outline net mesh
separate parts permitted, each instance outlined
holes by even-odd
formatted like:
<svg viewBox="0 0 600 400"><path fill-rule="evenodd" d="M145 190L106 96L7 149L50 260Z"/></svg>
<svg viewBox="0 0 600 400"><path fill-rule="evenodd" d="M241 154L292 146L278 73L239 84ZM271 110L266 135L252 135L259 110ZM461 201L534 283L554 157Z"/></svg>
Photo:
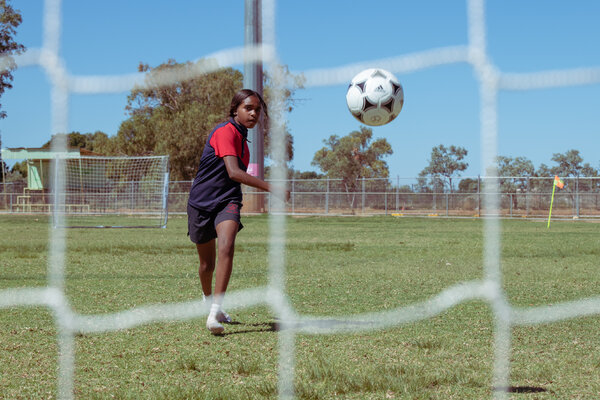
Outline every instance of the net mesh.
<svg viewBox="0 0 600 400"><path fill-rule="evenodd" d="M64 187L60 202L55 200L54 177L43 172L57 159L41 160L27 160L29 185L18 185L20 191L13 190L9 195L11 200L4 199L4 205L9 212L33 214L46 214L56 212L61 214L67 227L166 227L167 217L167 203L169 183L169 173L168 156L138 157L110 157L88 156L65 157L59 153L58 157L63 165Z"/></svg>
<svg viewBox="0 0 600 400"><path fill-rule="evenodd" d="M227 293L228 308L238 308L264 304L270 306L281 323L279 334L279 398L293 398L294 340L296 334L328 334L380 329L430 318L465 301L480 299L489 304L494 316L494 338L495 344L493 385L498 388L493 395L496 399L508 399L511 340L511 327L522 324L538 324L600 313L600 298L593 298L545 307L515 308L510 306L501 284L499 219L489 218L485 219L484 276L481 280L460 283L446 289L426 301L406 307L363 315L342 316L330 319L298 315L291 306L284 290L285 266L284 240L285 220L281 212L284 204L276 204L270 215L269 280L267 286ZM331 68L302 71L307 78L306 85L314 87L346 83L361 69L376 65L398 74L451 63L466 63L472 66L480 89L481 148L483 169L489 177L495 177L494 160L497 154L497 95L501 90L526 90L562 86L600 83L600 68L593 68L518 74L504 74L490 61L486 47L484 0L467 0L469 32L467 45L436 49L389 59L377 60ZM47 287L35 288L7 289L0 292L0 307L45 305L53 311L58 334L59 356L59 398L73 398L74 364L75 360L74 337L77 333L106 332L133 327L151 322L181 320L204 316L207 312L200 301L139 307L107 315L79 315L70 308L64 289L65 232L62 228L53 228L51 234L49 256L49 281ZM91 77L69 75L58 55L61 25L59 0L47 0L44 21L44 43L41 49L29 51L16 59L19 66L40 66L47 72L52 84L52 132L67 132L68 98L71 93L86 93L119 92L144 83L140 75ZM280 89L285 86L285 78L279 75L275 36L275 0L263 0L263 46L245 49L226 50L210 56L221 66L237 65L247 57L263 61L271 71L275 87L271 121L274 140L274 159L283 160L284 146ZM497 179L487 179L483 200L485 209L496 210L500 207ZM56 193L64 193L64 163L58 162L55 186ZM273 179L285 179L285 171L276 168ZM56 141L54 145L57 150L65 149L67 143ZM165 83L182 77L164 75ZM55 212L54 219L61 226L61 215ZM204 66L200 73L211 71L212 66ZM57 194L56 201L65 201Z"/></svg>
<svg viewBox="0 0 600 400"><path fill-rule="evenodd" d="M64 209L66 226L99 227L165 227L167 215L168 156L157 156L155 157L83 157L75 159L66 159L64 163L65 177L65 205Z"/></svg>

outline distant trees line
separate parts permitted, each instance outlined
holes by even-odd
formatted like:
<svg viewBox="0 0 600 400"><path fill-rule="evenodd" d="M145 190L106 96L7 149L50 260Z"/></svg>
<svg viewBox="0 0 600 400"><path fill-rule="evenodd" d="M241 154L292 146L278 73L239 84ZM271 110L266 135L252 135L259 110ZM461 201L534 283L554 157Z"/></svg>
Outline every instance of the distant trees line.
<svg viewBox="0 0 600 400"><path fill-rule="evenodd" d="M362 125L360 129L342 137L333 135L324 141L325 146L315 153L312 164L322 172L288 170L288 178L301 179L319 179L323 178L340 179L346 192L354 192L362 190L359 186L362 178L382 178L389 179L389 167L383 158L393 154L392 148L385 138L373 139L373 130ZM588 163L583 161L579 151L573 149L562 153L555 153L551 160L556 164L551 166L544 164L535 169L532 161L523 156L513 157L501 156L497 157L495 176L501 177L498 182L502 193L520 193L545 188L550 183L530 178L540 178L558 176L565 178L597 177L600 173ZM468 167L468 163L464 160L468 153L464 147L439 145L432 149L426 166L419 174L414 185L403 185L395 190L407 193L477 193L480 182L472 177L461 179L461 175ZM102 132L88 133L71 132L67 135L67 142L70 147L81 148L107 155L115 155L114 151L107 150L123 137L110 138ZM26 177L27 169L25 162L15 164L11 171L7 171L7 181L21 180ZM582 179L578 182L580 191L595 191L599 182ZM193 180L192 174L183 174L180 169L171 175L172 180ZM193 171L197 162L195 158L188 168ZM48 148L52 144L50 140L41 147ZM270 167L266 167L266 174L268 179ZM143 151L137 154L154 154ZM288 154L293 157L293 148Z"/></svg>
<svg viewBox="0 0 600 400"><path fill-rule="evenodd" d="M506 193L516 193L531 188L530 178L552 177L557 175L563 178L597 177L599 172L581 157L579 150L572 149L562 153L554 153L551 159L557 165L551 166L542 163L536 170L532 161L522 156L514 157L500 156L496 157L495 173L487 175L502 177L499 182L502 191ZM421 191L454 192L455 188L453 183L468 166L463 160L467 154L467 150L461 147L451 146L447 148L443 144L433 148L428 166L421 171L418 180ZM464 179L457 185L460 192L472 192L477 181L473 179Z"/></svg>
<svg viewBox="0 0 600 400"><path fill-rule="evenodd" d="M582 177L598 177L599 171L583 160L578 150L571 149L563 153L554 153L551 159L556 165L550 166L542 163L536 170L532 161L522 156L514 157L500 156L496 157L496 170L493 175L499 177L500 190L504 193L515 193L551 188L552 182L534 178L550 178L557 175L563 178L579 178L580 190L590 191L599 188L590 180ZM468 153L464 147L439 145L433 148L427 165L419 174L415 185L403 185L397 189L401 192L414 193L455 193L474 193L478 191L479 180L472 178L460 179L461 173L468 168L468 163L464 161ZM336 155L337 164L325 170L319 161L320 152L316 154L313 164L318 166L326 173L322 174L314 172L290 171L289 177L298 179L343 178L343 170L348 169L343 161L349 163L355 151L350 151L346 149L343 154ZM380 174L357 174L353 177L347 176L347 180L373 177L384 178L389 177L389 172L383 166L385 172ZM349 136L357 137L359 133L355 132ZM391 148L384 154L391 154Z"/></svg>

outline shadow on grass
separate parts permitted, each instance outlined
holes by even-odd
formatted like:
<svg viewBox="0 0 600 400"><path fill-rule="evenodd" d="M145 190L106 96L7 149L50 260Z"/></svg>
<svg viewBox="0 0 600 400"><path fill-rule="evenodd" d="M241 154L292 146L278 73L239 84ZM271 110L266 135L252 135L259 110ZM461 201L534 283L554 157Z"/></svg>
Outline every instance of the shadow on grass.
<svg viewBox="0 0 600 400"><path fill-rule="evenodd" d="M279 329L279 324L275 322L256 323L246 324L236 321L227 324L228 326L237 325L242 325L249 328L245 329L228 332L227 331L219 335L214 336L226 336L239 334L243 334L263 332L277 332Z"/></svg>
<svg viewBox="0 0 600 400"><path fill-rule="evenodd" d="M510 393L538 393L547 392L547 389L541 387L527 386L511 386L507 388L494 388L494 391L502 391Z"/></svg>
<svg viewBox="0 0 600 400"><path fill-rule="evenodd" d="M276 332L284 329L279 322L270 322L246 324L236 321L234 321L226 325L243 325L249 328L247 329L234 331L232 332L226 332L217 336L224 336L247 333L268 332ZM330 328L337 325L350 326L354 325L355 326L369 325L373 323L369 321L351 321L330 319L328 320L309 320L301 323L304 327ZM295 324L296 328L300 327L300 324ZM256 328L258 329L251 329Z"/></svg>

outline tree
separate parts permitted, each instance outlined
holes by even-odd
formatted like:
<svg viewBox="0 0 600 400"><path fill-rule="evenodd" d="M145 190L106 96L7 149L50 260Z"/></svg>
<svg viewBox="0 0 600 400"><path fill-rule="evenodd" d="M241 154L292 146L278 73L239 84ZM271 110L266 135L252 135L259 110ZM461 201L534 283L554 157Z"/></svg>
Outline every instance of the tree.
<svg viewBox="0 0 600 400"><path fill-rule="evenodd" d="M445 182L442 180L446 178L448 187L451 193L453 192L453 188L452 179L456 173L466 170L468 163L462 161L468 153L466 149L462 147L452 145L448 148L441 144L439 146L432 148L431 155L428 166L422 170L419 176L422 180L426 177L430 178L435 191L440 181Z"/></svg>
<svg viewBox="0 0 600 400"><path fill-rule="evenodd" d="M542 163L538 168L535 173L536 176L539 177L548 177L553 176L552 169L544 163Z"/></svg>
<svg viewBox="0 0 600 400"><path fill-rule="evenodd" d="M391 146L385 138L372 141L373 131L369 128L361 126L359 131L354 131L343 137L333 135L323 141L326 146L316 152L311 163L325 173L328 177L341 179L348 194L356 192L358 187L358 179L363 178L388 178L389 170L386 162L382 158L393 153ZM351 196L351 206L354 207L354 196Z"/></svg>
<svg viewBox="0 0 600 400"><path fill-rule="evenodd" d="M311 180L319 180L325 178L324 175L314 171L304 171L296 170L292 167L287 169L287 175L288 179ZM265 176L270 178L273 167L269 166L265 166Z"/></svg>
<svg viewBox="0 0 600 400"><path fill-rule="evenodd" d="M479 183L477 179L467 178L465 178L460 181L458 185L459 192L464 193L478 193Z"/></svg>
<svg viewBox="0 0 600 400"><path fill-rule="evenodd" d="M16 29L22 22L22 17L19 11L12 8L7 0L0 0L0 55L5 56L0 63L1 70L0 73L0 98L7 88L11 90L13 78L12 72L16 69L16 64L12 56L20 54L25 50L24 46L15 42L14 37L16 33ZM1 103L0 105L0 119L6 118L6 112L1 110Z"/></svg>
<svg viewBox="0 0 600 400"><path fill-rule="evenodd" d="M583 163L583 159L578 150L571 149L563 154L554 152L552 160L559 165L549 169L550 176L557 175L564 178L571 177L575 178L575 185L571 188L567 187L564 191L569 191L578 192L582 190L585 191L591 191L597 183L595 180L587 179L579 179L583 177L593 177L598 175L598 171L588 163Z"/></svg>
<svg viewBox="0 0 600 400"><path fill-rule="evenodd" d="M49 141L42 145L42 148L51 148L53 142L59 138L64 137L68 147L75 148L82 148L99 154L108 155L111 151L109 144L110 140L107 134L101 131L97 131L94 133L87 133L83 134L75 131L67 134L60 133L52 135L51 139Z"/></svg>
<svg viewBox="0 0 600 400"><path fill-rule="evenodd" d="M166 154L170 155L171 175L173 179L189 180L193 178L208 135L217 123L227 120L231 98L242 86L243 77L241 72L232 68L223 68L199 76L197 72L208 66L214 67L214 62L205 59L197 62L178 63L171 60L154 68L141 63L138 71L146 73L146 86L133 89L128 98L127 111L130 117L122 123L112 145L112 150L118 154L135 155ZM286 129L288 144L288 161L293 155L293 139ZM296 86L285 92L286 103L291 111L291 98ZM265 128L265 154L268 155L269 133ZM176 79L165 80L168 73L177 75ZM267 102L269 91L266 90L265 97Z"/></svg>
<svg viewBox="0 0 600 400"><path fill-rule="evenodd" d="M397 192L400 193L414 193L413 188L409 185L402 185L398 187Z"/></svg>
<svg viewBox="0 0 600 400"><path fill-rule="evenodd" d="M6 182L15 182L22 181L26 179L28 174L27 161L24 161L19 162L15 163L6 176Z"/></svg>
<svg viewBox="0 0 600 400"><path fill-rule="evenodd" d="M1 167L0 174L0 181L4 182L4 179L6 175L9 171L8 166L4 161L2 157L2 153L0 151L0 169ZM2 144L1 135L0 136L0 149L2 148Z"/></svg>
<svg viewBox="0 0 600 400"><path fill-rule="evenodd" d="M318 173L314 171L296 171L292 170L290 174L292 178L297 179L314 179L312 180L318 179L322 179L324 175Z"/></svg>
<svg viewBox="0 0 600 400"><path fill-rule="evenodd" d="M588 163L582 165L583 159L580 155L578 150L571 149L563 154L559 153L553 154L552 161L556 162L559 166L553 167L551 171L554 175L558 175L562 177L568 177L570 176L578 178L581 176L591 176L595 175L597 171Z"/></svg>
<svg viewBox="0 0 600 400"><path fill-rule="evenodd" d="M170 60L153 69L148 64L139 64L138 71L146 73L145 86L134 88L129 95L126 108L129 118L122 122L117 134L113 139L109 150L118 155L142 155L165 154L170 155L171 177L176 180L188 180L193 178L201 154L208 135L213 127L219 122L226 120L226 116L232 96L242 87L242 73L229 67L203 75L194 75L195 71L209 64L209 61L189 62L180 64ZM166 73L180 75L176 80L166 80Z"/></svg>
<svg viewBox="0 0 600 400"><path fill-rule="evenodd" d="M535 169L532 162L528 159L520 156L515 158L503 156L498 156L496 159L498 171L497 174L501 177L510 177L521 178L520 181L526 181L525 178L534 176L535 173Z"/></svg>
<svg viewBox="0 0 600 400"><path fill-rule="evenodd" d="M500 187L502 192L513 194L512 199L514 209L518 208L518 201L517 192L526 192L529 187L529 178L535 175L535 169L533 163L528 159L524 157L517 157L515 158L503 156L498 156L496 159L498 171L498 175L500 178Z"/></svg>

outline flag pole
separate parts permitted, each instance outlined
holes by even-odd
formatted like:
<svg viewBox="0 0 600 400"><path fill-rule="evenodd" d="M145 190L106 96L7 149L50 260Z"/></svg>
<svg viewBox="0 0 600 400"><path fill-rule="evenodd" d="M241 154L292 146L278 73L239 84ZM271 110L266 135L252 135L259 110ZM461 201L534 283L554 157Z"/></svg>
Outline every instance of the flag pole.
<svg viewBox="0 0 600 400"><path fill-rule="evenodd" d="M548 220L547 225L547 230L550 226L550 222L552 210L553 203L555 190L556 186L556 181L553 181L553 188L552 192L551 201L550 207Z"/></svg>

